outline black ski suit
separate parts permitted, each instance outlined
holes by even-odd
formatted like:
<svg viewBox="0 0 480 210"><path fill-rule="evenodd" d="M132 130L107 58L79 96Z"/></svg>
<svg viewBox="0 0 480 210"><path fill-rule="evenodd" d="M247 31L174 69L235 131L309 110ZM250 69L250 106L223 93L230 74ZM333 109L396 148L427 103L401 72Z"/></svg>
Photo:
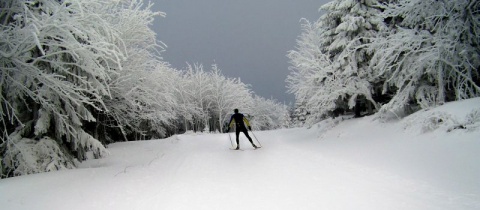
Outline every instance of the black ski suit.
<svg viewBox="0 0 480 210"><path fill-rule="evenodd" d="M239 136L240 132L243 132L253 146L256 147L248 133L247 129L245 125L246 124L251 131L251 128L249 122L244 116L244 115L240 113L236 113L232 115L229 124L229 129L235 124L236 127L235 128L236 138L237 148L239 148Z"/></svg>

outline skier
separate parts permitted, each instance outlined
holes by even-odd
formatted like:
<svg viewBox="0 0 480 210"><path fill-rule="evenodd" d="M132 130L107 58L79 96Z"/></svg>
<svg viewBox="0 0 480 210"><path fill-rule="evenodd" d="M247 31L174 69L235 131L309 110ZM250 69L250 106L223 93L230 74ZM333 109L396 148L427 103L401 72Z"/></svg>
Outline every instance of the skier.
<svg viewBox="0 0 480 210"><path fill-rule="evenodd" d="M249 130L251 130L251 127L248 120L245 118L243 114L239 113L239 111L238 109L234 109L234 113L231 117L227 131L228 133L233 124L237 125L236 126L235 132L236 134L236 142L237 146L235 150L239 150L239 135L242 131L249 140L253 147L256 149L258 148L253 142L251 137L249 135L246 127L245 124L247 125Z"/></svg>

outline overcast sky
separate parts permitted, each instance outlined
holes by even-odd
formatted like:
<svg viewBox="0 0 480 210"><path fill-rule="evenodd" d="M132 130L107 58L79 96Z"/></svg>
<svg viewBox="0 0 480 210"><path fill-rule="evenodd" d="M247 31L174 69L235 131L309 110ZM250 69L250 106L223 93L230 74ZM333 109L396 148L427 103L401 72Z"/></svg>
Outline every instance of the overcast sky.
<svg viewBox="0 0 480 210"><path fill-rule="evenodd" d="M240 78L243 83L250 84L253 91L264 98L273 98L279 101L288 103L294 101L294 96L287 93L285 80L288 74L289 61L286 55L289 50L295 49L297 37L301 34L300 19L305 18L311 21L317 20L321 14L319 10L320 6L332 0L202 0L155 0L153 10L167 13L166 18L157 17L153 27L157 34L157 39L165 43L169 47L163 54L164 60L170 63L174 68L184 69L187 63L200 63L204 65L204 69L209 70L212 63L216 63L226 77Z"/></svg>

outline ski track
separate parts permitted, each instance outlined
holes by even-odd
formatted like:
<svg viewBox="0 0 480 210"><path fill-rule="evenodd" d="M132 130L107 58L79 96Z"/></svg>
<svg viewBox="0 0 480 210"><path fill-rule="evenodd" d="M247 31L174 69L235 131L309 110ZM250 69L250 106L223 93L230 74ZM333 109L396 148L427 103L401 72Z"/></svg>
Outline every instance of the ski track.
<svg viewBox="0 0 480 210"><path fill-rule="evenodd" d="M445 190L431 185L423 180L403 177L382 167L377 168L357 160L348 159L338 151L317 150L319 146L325 144L324 139L349 136L349 132L326 133L322 139L311 141L319 135L313 130L299 129L259 132L255 133L264 147L255 151L246 139L242 136L240 145L244 151L230 151L231 144L226 134L203 134L178 135L167 139L138 142L115 143L109 146L110 156L103 159L93 160L83 163L80 169L33 175L0 180L0 203L3 209L35 209L39 210L66 209L114 209L118 210L147 209L328 209L419 209L423 210L480 209L478 194L467 195ZM230 134L233 142L235 134Z"/></svg>

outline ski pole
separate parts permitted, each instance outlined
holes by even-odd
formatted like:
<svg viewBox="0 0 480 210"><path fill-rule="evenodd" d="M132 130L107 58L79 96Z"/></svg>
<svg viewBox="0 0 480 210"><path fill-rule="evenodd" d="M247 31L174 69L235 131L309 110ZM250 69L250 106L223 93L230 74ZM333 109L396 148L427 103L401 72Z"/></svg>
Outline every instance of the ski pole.
<svg viewBox="0 0 480 210"><path fill-rule="evenodd" d="M262 145L258 139L253 132L253 131L250 130L250 131L253 135L256 140L259 144L260 147L262 147Z"/></svg>

